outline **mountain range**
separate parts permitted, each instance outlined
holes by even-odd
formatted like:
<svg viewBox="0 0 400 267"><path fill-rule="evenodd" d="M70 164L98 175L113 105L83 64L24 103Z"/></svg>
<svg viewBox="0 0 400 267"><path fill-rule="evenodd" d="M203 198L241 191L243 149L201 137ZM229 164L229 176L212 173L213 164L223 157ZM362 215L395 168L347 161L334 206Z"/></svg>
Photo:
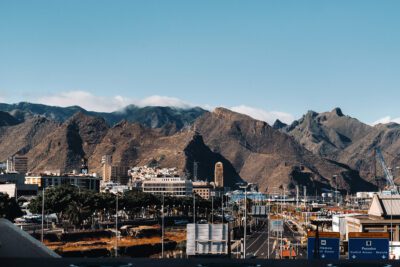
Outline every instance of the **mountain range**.
<svg viewBox="0 0 400 267"><path fill-rule="evenodd" d="M351 192L376 189L375 173L380 171L376 166L374 153L376 148L381 148L389 166L396 170L395 166L400 163L400 156L396 156L400 143L400 125L394 124L371 126L345 115L338 107L330 112L318 113L310 111L301 118L290 125L277 121L271 126L266 123L224 108L217 108L211 112L198 108L182 109L170 107L143 107L129 106L120 111L108 113L92 112L79 107L56 107L23 102L16 104L0 104L0 162L17 153L26 154L29 158L29 169L34 172L49 170L57 170L68 172L78 168L83 157L88 159L89 167L92 171L99 172L101 168L100 161L103 154L112 154L114 162L132 166L150 164L162 167L178 167L182 174L193 178L193 163L198 162L198 178L209 181L213 179L214 165L218 160L224 163L224 175L227 186L234 187L237 182L245 181L257 183L261 191L292 190L297 186L307 186L308 190L329 190L336 187L343 191Z"/></svg>

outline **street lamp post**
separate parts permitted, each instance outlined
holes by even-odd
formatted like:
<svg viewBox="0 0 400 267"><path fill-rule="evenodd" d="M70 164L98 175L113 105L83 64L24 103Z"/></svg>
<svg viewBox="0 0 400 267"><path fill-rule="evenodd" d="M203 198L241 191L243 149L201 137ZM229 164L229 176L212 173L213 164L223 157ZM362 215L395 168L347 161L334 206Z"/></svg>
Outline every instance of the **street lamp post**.
<svg viewBox="0 0 400 267"><path fill-rule="evenodd" d="M162 195L162 253L161 257L164 258L164 192Z"/></svg>
<svg viewBox="0 0 400 267"><path fill-rule="evenodd" d="M270 214L270 205L268 205L268 227L267 225L268 229L267 227L268 231L268 238L267 242L268 248L267 254L268 253L267 257L269 260L270 254L270 218L269 220L270 216L269 218Z"/></svg>
<svg viewBox="0 0 400 267"><path fill-rule="evenodd" d="M245 199L244 197L245 205L245 209L244 213L245 217L244 224L244 260L246 257L246 243L247 227L247 185L245 188Z"/></svg>
<svg viewBox="0 0 400 267"><path fill-rule="evenodd" d="M335 194L336 204L338 204L338 197L337 190L338 186L337 179L338 176L336 175L337 174L333 175L333 177L335 181Z"/></svg>
<svg viewBox="0 0 400 267"><path fill-rule="evenodd" d="M116 196L116 214L115 227L116 235L115 252L115 257L118 257L118 191L117 189Z"/></svg>
<svg viewBox="0 0 400 267"><path fill-rule="evenodd" d="M195 194L193 191L193 223L196 223L196 205L195 198Z"/></svg>
<svg viewBox="0 0 400 267"><path fill-rule="evenodd" d="M44 212L45 208L45 190L46 190L51 187L52 187L51 185L46 188L45 188L43 184L42 189L42 211L41 228L41 241L43 244L44 238L44 216L45 210Z"/></svg>
<svg viewBox="0 0 400 267"><path fill-rule="evenodd" d="M41 241L43 244L44 236L44 210L45 198L44 200L45 196L45 189L43 185L42 194L42 212L41 229Z"/></svg>
<svg viewBox="0 0 400 267"><path fill-rule="evenodd" d="M212 207L211 218L212 225L214 222L214 197L215 193L213 190L211 193L211 203Z"/></svg>
<svg viewBox="0 0 400 267"><path fill-rule="evenodd" d="M243 251L243 259L246 259L246 244L247 226L247 188L252 184L248 183L246 184L242 184L238 186L242 189L244 189L245 194L244 197L245 206L244 217L244 234Z"/></svg>

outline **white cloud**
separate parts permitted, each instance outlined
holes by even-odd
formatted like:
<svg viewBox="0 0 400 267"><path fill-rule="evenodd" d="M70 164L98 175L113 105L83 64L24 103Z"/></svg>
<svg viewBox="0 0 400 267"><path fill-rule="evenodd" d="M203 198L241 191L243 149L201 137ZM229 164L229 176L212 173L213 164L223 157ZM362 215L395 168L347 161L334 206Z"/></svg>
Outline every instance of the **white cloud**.
<svg viewBox="0 0 400 267"><path fill-rule="evenodd" d="M385 117L384 117L372 123L371 124L371 125L384 124L390 123L392 122L400 124L400 117L398 118L392 118L391 116L387 116Z"/></svg>
<svg viewBox="0 0 400 267"><path fill-rule="evenodd" d="M4 92L1 92L2 91L4 90L0 90L0 97L0 103L5 103L6 101L6 94L5 96Z"/></svg>
<svg viewBox="0 0 400 267"><path fill-rule="evenodd" d="M48 105L60 106L63 107L76 105L91 111L111 112L113 111L120 110L128 105L133 104L140 107L147 106L170 106L182 108L188 108L192 106L191 104L177 98L172 97L155 95L142 99L136 99L124 97L118 95L111 97L97 96L85 91L69 91L67 92L63 92L55 95L43 96L35 100L36 102Z"/></svg>
<svg viewBox="0 0 400 267"><path fill-rule="evenodd" d="M183 108L189 108L195 106L178 98L165 96L154 95L141 100L136 101L136 105L141 106L169 106Z"/></svg>
<svg viewBox="0 0 400 267"><path fill-rule="evenodd" d="M276 120L277 119L278 119L283 122L289 124L294 121L294 116L290 114L284 112L276 111L268 111L243 105L239 105L241 106L237 106L229 108L233 111L247 115L252 117L255 119L261 120L266 122L272 125Z"/></svg>
<svg viewBox="0 0 400 267"><path fill-rule="evenodd" d="M86 91L79 90L69 91L47 96L42 96L31 101L44 104L63 107L72 106L79 106L89 111L108 112L118 111L131 104L141 107L148 106L168 106L182 108L188 108L193 107L196 105L174 97L155 95L140 99L129 98L118 95L112 96L112 97L98 96ZM289 124L294 120L294 117L290 114L284 112L274 111L268 111L243 105L228 108L233 111L248 115L256 119L268 122L269 124L273 124L277 118L278 119ZM212 110L213 107L206 105L198 105L207 110Z"/></svg>

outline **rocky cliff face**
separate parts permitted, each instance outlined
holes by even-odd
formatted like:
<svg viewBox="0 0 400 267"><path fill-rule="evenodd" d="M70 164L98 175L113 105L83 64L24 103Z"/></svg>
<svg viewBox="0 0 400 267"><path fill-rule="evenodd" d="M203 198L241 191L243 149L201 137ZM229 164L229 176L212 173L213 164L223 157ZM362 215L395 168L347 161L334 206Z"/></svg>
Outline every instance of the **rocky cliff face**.
<svg viewBox="0 0 400 267"><path fill-rule="evenodd" d="M334 161L323 159L307 150L294 139L286 134L274 129L266 123L219 107L214 112L203 115L196 122L196 128L204 137L205 143L214 151L219 153L230 161L243 179L259 184L261 190L270 190L275 187L287 187L292 188L296 185L305 185L320 189L324 187L329 188L337 183L332 181L333 175L338 175L338 187L346 190L367 189L372 187L361 179L358 173L343 164L339 164Z"/></svg>
<svg viewBox="0 0 400 267"><path fill-rule="evenodd" d="M385 125L370 126L361 122L354 118L344 115L341 109L337 108L330 112L318 113L310 111L299 120L294 122L289 126L280 127L281 131L291 136L303 146L318 156L346 164L355 170L360 172L360 176L365 180L375 183L375 175L382 177L383 173L380 164L375 159L375 151L377 148L381 149L387 165L393 169L395 178L400 178L400 173L396 173L396 166L400 165L400 156L397 151L400 151L400 125L393 123Z"/></svg>
<svg viewBox="0 0 400 267"><path fill-rule="evenodd" d="M336 108L330 112L318 113L310 111L299 120L294 122L289 126L281 128L282 131L292 136L302 145L309 150L318 155L332 159L336 159L336 155L341 151L355 142L363 138L371 131L372 127L361 122L353 118L344 115L340 109Z"/></svg>
<svg viewBox="0 0 400 267"><path fill-rule="evenodd" d="M21 123L15 125L5 126L0 127L0 161L5 161L8 157L12 156L17 153L25 154L35 147L45 139L51 133L58 128L59 124L42 117L35 116Z"/></svg>
<svg viewBox="0 0 400 267"><path fill-rule="evenodd" d="M48 134L34 147L27 152L27 156L29 157L29 167L31 171L59 170L63 172L71 171L79 168L82 158L90 156L108 131L108 127L103 118L86 116L82 113L78 113L75 115Z"/></svg>
<svg viewBox="0 0 400 267"><path fill-rule="evenodd" d="M59 170L67 172L80 168L81 158L87 158L90 170L100 172L101 168L101 157L106 154L112 155L115 163L121 162L125 165L131 166L151 164L163 167L178 167L182 174L193 178L193 162L198 162L198 178L205 180L213 180L214 166L217 161L223 161L226 185L233 187L237 182L244 180L257 183L262 191L271 191L280 188L294 189L296 185L306 186L311 190L318 190L336 187L350 192L360 190L370 190L374 187L359 176L358 169L364 175L370 163L365 158L378 146L395 156L400 133L398 125L384 125L372 127L346 116L338 108L331 112L318 114L311 111L301 119L288 126L278 122L272 127L266 123L223 108L218 108L213 112L204 112L195 122L193 127L186 127L190 124L178 124L168 120L158 121L159 116L146 112L140 120L148 121L145 125L124 120L111 127L104 117L88 115L82 110L61 123L48 119L46 114L40 116L32 114L16 119L17 124L0 126L0 161L16 153L26 154L29 158L29 167L31 171ZM196 118L196 114L183 115L192 119ZM337 175L339 179L332 179L333 175Z"/></svg>

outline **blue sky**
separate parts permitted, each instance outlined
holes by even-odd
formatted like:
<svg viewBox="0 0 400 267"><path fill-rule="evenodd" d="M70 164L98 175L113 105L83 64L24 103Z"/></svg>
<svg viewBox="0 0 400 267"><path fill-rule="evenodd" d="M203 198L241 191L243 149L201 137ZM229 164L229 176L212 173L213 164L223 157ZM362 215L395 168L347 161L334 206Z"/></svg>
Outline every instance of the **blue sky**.
<svg viewBox="0 0 400 267"><path fill-rule="evenodd" d="M0 101L7 102L29 101L60 105L78 104L90 109L109 111L130 103L142 105L197 105L208 107L224 106L270 121L278 117L288 121L300 116L308 110L327 111L339 105L345 113L369 123L388 116L387 120L400 120L400 71L400 1L322 1L266 1L237 1L233 0L203 1L133 1L70 0L66 1L11 1L1 0L0 5Z"/></svg>

